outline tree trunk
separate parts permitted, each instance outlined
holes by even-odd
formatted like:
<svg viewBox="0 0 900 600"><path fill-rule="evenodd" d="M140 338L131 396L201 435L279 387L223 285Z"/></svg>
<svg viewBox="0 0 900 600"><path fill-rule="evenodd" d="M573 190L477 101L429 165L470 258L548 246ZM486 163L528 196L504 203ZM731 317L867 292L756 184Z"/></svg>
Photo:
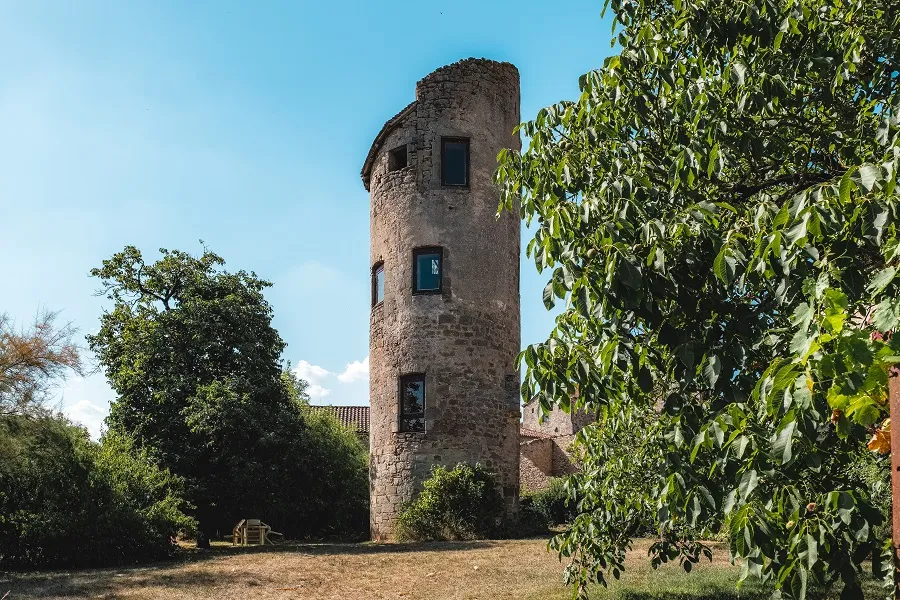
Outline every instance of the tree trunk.
<svg viewBox="0 0 900 600"><path fill-rule="evenodd" d="M209 538L202 530L198 528L196 539L196 548L201 549L208 549L211 547Z"/></svg>
<svg viewBox="0 0 900 600"><path fill-rule="evenodd" d="M207 549L211 548L209 536L211 532L211 520L206 512L207 511L198 511L197 516L196 549Z"/></svg>

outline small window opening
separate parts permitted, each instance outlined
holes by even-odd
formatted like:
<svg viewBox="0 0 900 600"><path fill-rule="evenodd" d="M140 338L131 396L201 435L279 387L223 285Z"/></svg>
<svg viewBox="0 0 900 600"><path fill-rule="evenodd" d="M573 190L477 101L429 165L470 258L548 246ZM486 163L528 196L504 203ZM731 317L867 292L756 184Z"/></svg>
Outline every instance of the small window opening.
<svg viewBox="0 0 900 600"><path fill-rule="evenodd" d="M465 187L469 186L469 140L465 138L441 138L441 163L442 185Z"/></svg>
<svg viewBox="0 0 900 600"><path fill-rule="evenodd" d="M384 300L384 263L378 263L373 267L372 276L372 307L376 306Z"/></svg>
<svg viewBox="0 0 900 600"><path fill-rule="evenodd" d="M388 171L396 171L407 167L408 161L407 146L403 145L390 151L388 157Z"/></svg>
<svg viewBox="0 0 900 600"><path fill-rule="evenodd" d="M401 432L425 432L425 411L426 391L424 374L412 374L400 377L400 396L399 400L400 406L400 418L399 427Z"/></svg>
<svg viewBox="0 0 900 600"><path fill-rule="evenodd" d="M441 248L422 248L414 250L413 281L413 293L437 293L441 291L442 283L442 252Z"/></svg>

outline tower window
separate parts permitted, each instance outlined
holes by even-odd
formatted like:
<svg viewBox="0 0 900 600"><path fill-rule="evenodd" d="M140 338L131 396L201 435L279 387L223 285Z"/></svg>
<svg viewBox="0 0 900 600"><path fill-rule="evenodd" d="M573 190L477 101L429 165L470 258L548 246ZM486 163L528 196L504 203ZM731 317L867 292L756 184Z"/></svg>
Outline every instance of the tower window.
<svg viewBox="0 0 900 600"><path fill-rule="evenodd" d="M442 284L442 249L438 247L432 247L430 248L421 248L414 250L413 257L413 293L440 293Z"/></svg>
<svg viewBox="0 0 900 600"><path fill-rule="evenodd" d="M382 302L384 298L384 262L379 262L372 268L372 307L376 306Z"/></svg>
<svg viewBox="0 0 900 600"><path fill-rule="evenodd" d="M399 428L401 432L425 432L425 405L426 391L424 374L411 374L400 377L399 393L400 415Z"/></svg>
<svg viewBox="0 0 900 600"><path fill-rule="evenodd" d="M465 187L469 186L469 138L441 138L441 163L442 185Z"/></svg>
<svg viewBox="0 0 900 600"><path fill-rule="evenodd" d="M408 159L407 146L403 145L390 151L388 155L388 171L396 171L405 168L408 164Z"/></svg>

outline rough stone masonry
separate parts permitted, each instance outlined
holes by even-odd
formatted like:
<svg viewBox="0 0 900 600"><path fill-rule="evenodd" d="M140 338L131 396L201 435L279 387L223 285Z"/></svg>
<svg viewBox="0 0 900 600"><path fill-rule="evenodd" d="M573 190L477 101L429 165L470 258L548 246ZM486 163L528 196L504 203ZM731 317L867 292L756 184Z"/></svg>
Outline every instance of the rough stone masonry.
<svg viewBox="0 0 900 600"><path fill-rule="evenodd" d="M371 263L374 273L383 267L384 298L378 303L374 293L370 324L370 446L371 532L373 539L391 539L399 508L417 492L435 464L481 463L494 474L511 514L518 510L519 476L519 375L514 364L520 345L519 267L520 223L518 209L496 216L500 193L491 180L501 148L520 152L520 138L512 133L520 119L519 74L514 65L481 59L467 59L439 69L417 82L415 101L386 123L374 141L362 171L363 184L370 193ZM403 432L400 419L400 377L412 374L425 375L425 432ZM442 256L440 294L413 294L413 250L424 247L437 248ZM466 186L443 186L441 163L442 138L468 139L469 174Z"/></svg>

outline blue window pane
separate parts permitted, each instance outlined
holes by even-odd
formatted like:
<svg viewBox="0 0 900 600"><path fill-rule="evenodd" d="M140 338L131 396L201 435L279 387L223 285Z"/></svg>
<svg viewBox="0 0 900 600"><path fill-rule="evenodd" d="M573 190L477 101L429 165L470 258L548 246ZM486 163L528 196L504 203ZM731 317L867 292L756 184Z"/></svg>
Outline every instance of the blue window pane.
<svg viewBox="0 0 900 600"><path fill-rule="evenodd" d="M414 432L425 432L425 380L423 375L413 375L401 377L400 394L400 425L401 431Z"/></svg>
<svg viewBox="0 0 900 600"><path fill-rule="evenodd" d="M467 140L442 139L442 184L453 186L468 186L468 180L469 145Z"/></svg>
<svg viewBox="0 0 900 600"><path fill-rule="evenodd" d="M415 291L436 291L441 289L441 254L438 252L429 252L417 254L415 258Z"/></svg>
<svg viewBox="0 0 900 600"><path fill-rule="evenodd" d="M384 265L377 267L374 273L373 288L373 305L376 305L382 302L384 298Z"/></svg>

